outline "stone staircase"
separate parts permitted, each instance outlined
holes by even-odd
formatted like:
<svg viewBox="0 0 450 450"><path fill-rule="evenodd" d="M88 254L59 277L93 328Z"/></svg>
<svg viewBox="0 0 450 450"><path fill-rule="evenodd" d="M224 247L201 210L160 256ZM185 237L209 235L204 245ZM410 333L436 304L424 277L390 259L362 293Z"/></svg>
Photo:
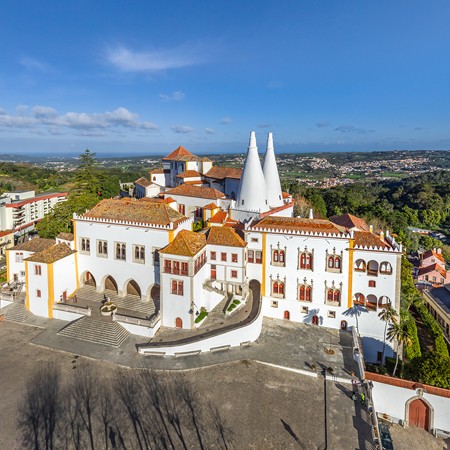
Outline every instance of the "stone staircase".
<svg viewBox="0 0 450 450"><path fill-rule="evenodd" d="M21 323L25 322L29 319L33 317L33 314L26 309L23 303L14 302L12 304L0 309L0 314L4 314L5 321L6 320Z"/></svg>
<svg viewBox="0 0 450 450"><path fill-rule="evenodd" d="M77 339L118 348L120 347L130 334L129 332L118 323L92 318L88 316L76 320L70 323L59 331L57 334L61 336Z"/></svg>

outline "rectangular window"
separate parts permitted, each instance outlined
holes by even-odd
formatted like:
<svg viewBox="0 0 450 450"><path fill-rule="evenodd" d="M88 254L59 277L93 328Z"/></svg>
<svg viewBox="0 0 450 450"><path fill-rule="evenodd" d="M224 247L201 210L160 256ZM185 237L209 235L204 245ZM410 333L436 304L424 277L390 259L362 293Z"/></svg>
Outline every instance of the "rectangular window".
<svg viewBox="0 0 450 450"><path fill-rule="evenodd" d="M221 261L222 261L226 262L227 260L227 253L221 253Z"/></svg>
<svg viewBox="0 0 450 450"><path fill-rule="evenodd" d="M309 307L305 306L302 306L301 308L301 312L304 314L308 314L309 310Z"/></svg>
<svg viewBox="0 0 450 450"><path fill-rule="evenodd" d="M115 259L117 260L121 260L125 261L126 259L126 244L124 243L115 242Z"/></svg>
<svg viewBox="0 0 450 450"><path fill-rule="evenodd" d="M172 280L171 283L171 293L175 295L183 295L183 281L177 280Z"/></svg>
<svg viewBox="0 0 450 450"><path fill-rule="evenodd" d="M252 237L251 240L251 242L258 243L259 241L259 239L254 237Z"/></svg>
<svg viewBox="0 0 450 450"><path fill-rule="evenodd" d="M181 275L183 275L187 276L188 274L188 263L186 262L182 262L181 265Z"/></svg>
<svg viewBox="0 0 450 450"><path fill-rule="evenodd" d="M24 262L23 261L23 253L16 253L15 257L15 261L18 263Z"/></svg>
<svg viewBox="0 0 450 450"><path fill-rule="evenodd" d="M328 318L335 318L336 316L336 312L334 311L328 311L327 314Z"/></svg>
<svg viewBox="0 0 450 450"><path fill-rule="evenodd" d="M232 257L232 261L233 263L237 263L238 261L238 254L233 253L231 256Z"/></svg>
<svg viewBox="0 0 450 450"><path fill-rule="evenodd" d="M36 290L36 296L37 298L41 298L41 290L37 289L39 290Z"/></svg>
<svg viewBox="0 0 450 450"><path fill-rule="evenodd" d="M232 270L231 273L231 278L236 278L238 277L238 273L237 270Z"/></svg>
<svg viewBox="0 0 450 450"><path fill-rule="evenodd" d="M97 240L97 256L103 257L107 257L108 251L108 245L107 241L101 240Z"/></svg>
<svg viewBox="0 0 450 450"><path fill-rule="evenodd" d="M260 264L261 264L262 260L262 252L260 251L256 251L255 254L255 263Z"/></svg>
<svg viewBox="0 0 450 450"><path fill-rule="evenodd" d="M271 307L276 308L278 308L278 301L274 300L272 300L271 303Z"/></svg>
<svg viewBox="0 0 450 450"><path fill-rule="evenodd" d="M172 266L171 264L171 260L164 260L164 272L167 273L171 273Z"/></svg>
<svg viewBox="0 0 450 450"><path fill-rule="evenodd" d="M139 263L145 263L145 246L139 245L133 245L133 261Z"/></svg>
<svg viewBox="0 0 450 450"><path fill-rule="evenodd" d="M35 267L35 275L42 275L41 267L42 266L38 265L33 266Z"/></svg>
<svg viewBox="0 0 450 450"><path fill-rule="evenodd" d="M248 262L250 263L254 263L254 251L252 250L248 250Z"/></svg>
<svg viewBox="0 0 450 450"><path fill-rule="evenodd" d="M210 252L210 259L212 260L216 260L216 252Z"/></svg>

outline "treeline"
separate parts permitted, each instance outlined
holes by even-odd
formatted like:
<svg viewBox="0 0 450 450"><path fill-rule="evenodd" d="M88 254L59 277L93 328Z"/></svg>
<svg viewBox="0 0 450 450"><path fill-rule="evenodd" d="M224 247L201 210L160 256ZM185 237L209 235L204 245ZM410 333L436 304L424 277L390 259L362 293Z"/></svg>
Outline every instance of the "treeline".
<svg viewBox="0 0 450 450"><path fill-rule="evenodd" d="M297 200L296 214L307 218L307 208L312 207L316 215L324 218L345 213L350 213L363 218L370 224L380 228L387 228L397 234L402 242L411 250L416 250L419 244L419 237L409 232L408 227L413 226L435 229L450 229L450 171L437 171L397 181L383 181L371 183L359 182L327 189L310 188L292 180L283 180L283 190L288 190Z"/></svg>

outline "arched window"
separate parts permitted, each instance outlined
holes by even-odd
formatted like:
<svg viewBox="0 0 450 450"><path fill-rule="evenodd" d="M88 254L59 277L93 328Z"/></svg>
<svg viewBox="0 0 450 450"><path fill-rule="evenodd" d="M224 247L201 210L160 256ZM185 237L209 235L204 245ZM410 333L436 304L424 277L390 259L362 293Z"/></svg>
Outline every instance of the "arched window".
<svg viewBox="0 0 450 450"><path fill-rule="evenodd" d="M285 252L282 250L280 250L279 253L279 261L280 263L284 263L285 261Z"/></svg>
<svg viewBox="0 0 450 450"><path fill-rule="evenodd" d="M340 305L341 293L339 289L328 289L327 292L326 298L326 302L327 304L336 305Z"/></svg>
<svg viewBox="0 0 450 450"><path fill-rule="evenodd" d="M279 266L282 265L284 266L285 264L285 252L284 250L276 249L274 250L272 250L272 263Z"/></svg>
<svg viewBox="0 0 450 450"><path fill-rule="evenodd" d="M305 285L303 284L299 286L299 300L302 301L311 301L311 286Z"/></svg>
<svg viewBox="0 0 450 450"><path fill-rule="evenodd" d="M337 303L341 302L340 301L340 292L339 290L335 290L333 294L333 301Z"/></svg>
<svg viewBox="0 0 450 450"><path fill-rule="evenodd" d="M364 260L360 259L357 259L354 265L354 270L356 271L365 272L366 268L366 264Z"/></svg>
<svg viewBox="0 0 450 450"><path fill-rule="evenodd" d="M331 255L328 259L328 268L332 268L330 269L334 268L334 257L332 256Z"/></svg>
<svg viewBox="0 0 450 450"><path fill-rule="evenodd" d="M274 262L278 262L279 261L279 257L278 250L275 250L273 254L273 260Z"/></svg>
<svg viewBox="0 0 450 450"><path fill-rule="evenodd" d="M339 256L335 256L334 261L334 268L336 269L340 269L341 267L341 258Z"/></svg>
<svg viewBox="0 0 450 450"><path fill-rule="evenodd" d="M279 281L274 281L272 285L272 294L273 296L284 297L285 287L283 282Z"/></svg>
<svg viewBox="0 0 450 450"><path fill-rule="evenodd" d="M392 274L392 267L390 263L385 261L381 263L380 264L379 270L381 274L388 274L388 275Z"/></svg>
<svg viewBox="0 0 450 450"><path fill-rule="evenodd" d="M313 260L313 256L311 253L307 253L305 252L300 254L300 261L299 268L302 269L311 270L312 268Z"/></svg>
<svg viewBox="0 0 450 450"><path fill-rule="evenodd" d="M333 300L333 290L331 289L330 288L327 292L327 301L332 302Z"/></svg>
<svg viewBox="0 0 450 450"><path fill-rule="evenodd" d="M368 262L367 267L367 273L368 275L377 276L378 274L378 262L372 260Z"/></svg>

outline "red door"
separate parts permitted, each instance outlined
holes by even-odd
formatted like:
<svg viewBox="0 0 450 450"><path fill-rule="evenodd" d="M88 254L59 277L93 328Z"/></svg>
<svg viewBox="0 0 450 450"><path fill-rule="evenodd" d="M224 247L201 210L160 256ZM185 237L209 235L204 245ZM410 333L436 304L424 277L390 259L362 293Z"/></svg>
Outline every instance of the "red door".
<svg viewBox="0 0 450 450"><path fill-rule="evenodd" d="M284 319L289 320L290 320L290 315L289 311L284 311Z"/></svg>
<svg viewBox="0 0 450 450"><path fill-rule="evenodd" d="M178 317L177 316L175 323L176 328L182 328L182 319Z"/></svg>
<svg viewBox="0 0 450 450"><path fill-rule="evenodd" d="M318 317L317 315L314 315L312 319L312 324L314 325L318 325L319 322Z"/></svg>
<svg viewBox="0 0 450 450"><path fill-rule="evenodd" d="M422 428L428 431L429 415L429 409L426 403L421 399L416 399L410 403L409 408L409 426L413 426L417 427Z"/></svg>
<svg viewBox="0 0 450 450"><path fill-rule="evenodd" d="M211 265L211 279L214 280L216 279L216 265Z"/></svg>

